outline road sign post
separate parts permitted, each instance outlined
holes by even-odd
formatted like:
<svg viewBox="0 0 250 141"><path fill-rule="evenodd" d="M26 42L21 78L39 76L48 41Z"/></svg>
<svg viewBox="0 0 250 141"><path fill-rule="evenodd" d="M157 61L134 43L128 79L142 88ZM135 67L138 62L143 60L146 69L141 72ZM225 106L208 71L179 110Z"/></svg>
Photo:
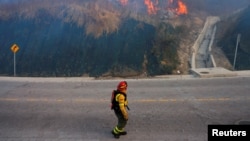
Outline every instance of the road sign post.
<svg viewBox="0 0 250 141"><path fill-rule="evenodd" d="M10 49L11 49L11 50L14 54L14 78L16 75L16 53L19 49L19 47L15 44L13 44Z"/></svg>

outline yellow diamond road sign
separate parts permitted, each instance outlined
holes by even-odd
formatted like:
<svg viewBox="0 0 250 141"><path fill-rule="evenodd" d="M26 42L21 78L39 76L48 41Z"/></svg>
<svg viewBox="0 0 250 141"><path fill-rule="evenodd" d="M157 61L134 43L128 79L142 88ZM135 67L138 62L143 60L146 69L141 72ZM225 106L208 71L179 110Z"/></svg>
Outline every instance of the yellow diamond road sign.
<svg viewBox="0 0 250 141"><path fill-rule="evenodd" d="M11 48L12 52L15 53L19 50L19 47L15 44L13 44Z"/></svg>

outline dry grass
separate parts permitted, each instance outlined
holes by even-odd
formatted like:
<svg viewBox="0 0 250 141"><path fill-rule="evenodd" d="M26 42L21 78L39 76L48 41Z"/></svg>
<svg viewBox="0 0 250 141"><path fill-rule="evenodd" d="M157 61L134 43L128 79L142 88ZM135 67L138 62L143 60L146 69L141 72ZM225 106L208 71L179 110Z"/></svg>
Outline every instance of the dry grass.
<svg viewBox="0 0 250 141"><path fill-rule="evenodd" d="M92 35L96 38L104 34L108 34L116 31L119 29L120 21L120 14L119 10L115 9L112 4L107 2L108 1L96 0L83 1L77 0L71 0L69 4L62 0L55 0L52 4L50 0L34 0L34 1L27 3L16 4L0 6L0 19L8 19L17 14L19 18L30 19L36 18L39 13L39 10L45 10L48 14L54 18L62 19L65 22L72 23L76 23L80 27L85 27L87 35Z"/></svg>

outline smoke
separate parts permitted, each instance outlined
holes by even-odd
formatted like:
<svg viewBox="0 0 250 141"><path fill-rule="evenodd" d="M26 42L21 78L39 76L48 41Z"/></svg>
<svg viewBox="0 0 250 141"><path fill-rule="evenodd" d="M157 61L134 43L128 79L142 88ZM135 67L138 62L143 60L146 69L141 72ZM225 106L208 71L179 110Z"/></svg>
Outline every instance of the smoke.
<svg viewBox="0 0 250 141"><path fill-rule="evenodd" d="M0 3L11 3L15 1L16 0L0 0Z"/></svg>
<svg viewBox="0 0 250 141"><path fill-rule="evenodd" d="M0 4L10 4L21 3L26 1L28 0L0 0Z"/></svg>

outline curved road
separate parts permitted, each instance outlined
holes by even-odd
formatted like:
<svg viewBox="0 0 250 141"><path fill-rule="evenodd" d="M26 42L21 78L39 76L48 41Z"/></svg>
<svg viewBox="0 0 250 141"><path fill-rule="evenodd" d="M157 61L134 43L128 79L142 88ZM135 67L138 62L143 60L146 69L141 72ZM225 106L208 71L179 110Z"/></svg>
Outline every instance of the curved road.
<svg viewBox="0 0 250 141"><path fill-rule="evenodd" d="M109 108L111 92L116 86L119 80L90 80L81 78L13 78L0 77L0 141L110 141L114 140L110 132L117 122L113 113ZM127 127L128 135L120 137L120 140L155 141L207 141L207 124L240 124L247 123L250 119L250 98L249 93L250 89L249 85L250 81L250 77L234 77L230 78L198 79L196 78L184 79L140 79L136 80L132 79L127 79L129 87L128 93L128 97L130 109L129 114L129 119Z"/></svg>

